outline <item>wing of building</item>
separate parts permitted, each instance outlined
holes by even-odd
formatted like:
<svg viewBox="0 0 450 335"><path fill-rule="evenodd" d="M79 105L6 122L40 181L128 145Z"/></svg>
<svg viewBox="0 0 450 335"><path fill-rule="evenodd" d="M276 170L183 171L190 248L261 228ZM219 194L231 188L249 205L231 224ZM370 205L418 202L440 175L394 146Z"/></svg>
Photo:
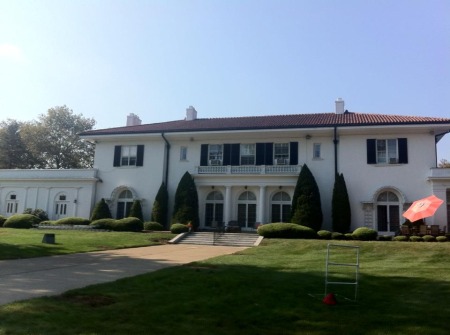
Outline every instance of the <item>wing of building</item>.
<svg viewBox="0 0 450 335"><path fill-rule="evenodd" d="M149 219L155 197L162 182L166 183L169 194L169 208L173 207L174 194L182 176L187 170L194 178L199 198L201 228L210 227L213 221L228 223L236 222L244 228L251 229L258 223L280 222L288 220L295 186L302 166L307 163L319 187L324 217L323 228L331 230L331 201L336 172L344 175L350 199L353 229L362 226L372 227L382 233L395 233L404 221L402 214L414 200L433 194L446 202L427 222L445 226L449 225L450 191L450 169L436 168L436 144L450 129L450 119L444 118L355 113L345 111L343 100L337 99L334 113L259 116L228 118L199 118L194 107L187 108L185 119L160 123L142 124L136 115L130 114L125 127L95 130L82 133L82 138L96 143L92 189L92 199L85 199L92 206L77 212L88 216L93 204L103 198L108 201L112 214L119 218L126 216L133 200L140 199L145 217ZM54 212L57 198L48 194L47 210ZM13 191L2 189L2 209L4 213L8 195ZM80 195L73 196L80 200Z"/></svg>

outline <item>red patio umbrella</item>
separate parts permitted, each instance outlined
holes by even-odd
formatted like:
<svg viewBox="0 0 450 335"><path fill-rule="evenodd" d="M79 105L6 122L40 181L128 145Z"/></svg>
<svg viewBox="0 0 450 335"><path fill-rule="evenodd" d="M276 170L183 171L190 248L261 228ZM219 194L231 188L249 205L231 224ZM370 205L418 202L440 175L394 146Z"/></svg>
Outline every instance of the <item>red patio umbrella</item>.
<svg viewBox="0 0 450 335"><path fill-rule="evenodd" d="M413 203L405 213L403 213L403 216L412 222L428 217L433 216L437 209L444 201L433 195L419 200L414 201Z"/></svg>

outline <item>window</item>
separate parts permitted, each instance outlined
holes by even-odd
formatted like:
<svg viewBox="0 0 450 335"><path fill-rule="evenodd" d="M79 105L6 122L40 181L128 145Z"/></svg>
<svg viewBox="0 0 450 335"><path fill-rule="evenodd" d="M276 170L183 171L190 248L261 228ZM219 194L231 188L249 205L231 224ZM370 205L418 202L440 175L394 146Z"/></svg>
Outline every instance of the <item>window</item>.
<svg viewBox="0 0 450 335"><path fill-rule="evenodd" d="M241 144L240 150L241 160L241 165L255 165L255 157L256 151L255 144Z"/></svg>
<svg viewBox="0 0 450 335"><path fill-rule="evenodd" d="M272 198L272 202L271 207L272 211L271 216L271 222L289 222L291 215L291 197L285 192L277 192Z"/></svg>
<svg viewBox="0 0 450 335"><path fill-rule="evenodd" d="M400 207L399 200L398 196L394 193L390 191L384 191L378 195L377 200L377 219L378 231L395 232L399 231L400 221Z"/></svg>
<svg viewBox="0 0 450 335"><path fill-rule="evenodd" d="M116 219L121 219L127 217L128 217L129 214L134 200L133 197L132 192L129 190L124 190L119 194L118 198L117 205Z"/></svg>
<svg viewBox="0 0 450 335"><path fill-rule="evenodd" d="M320 159L321 157L321 144L319 143L314 143L313 146L313 158L316 159Z"/></svg>
<svg viewBox="0 0 450 335"><path fill-rule="evenodd" d="M18 202L16 194L10 194L6 203L6 213L7 215L16 214L18 211Z"/></svg>
<svg viewBox="0 0 450 335"><path fill-rule="evenodd" d="M209 145L209 152L208 157L209 161L209 165L222 165L223 157L223 146L219 144L213 144Z"/></svg>
<svg viewBox="0 0 450 335"><path fill-rule="evenodd" d="M180 161L186 161L187 159L187 147L182 147L184 146L180 147Z"/></svg>
<svg viewBox="0 0 450 335"><path fill-rule="evenodd" d="M246 191L239 196L238 203L238 222L239 226L244 227L253 228L256 222L256 196L252 192Z"/></svg>
<svg viewBox="0 0 450 335"><path fill-rule="evenodd" d="M396 139L367 139L367 164L408 164L407 139L405 138L398 138Z"/></svg>
<svg viewBox="0 0 450 335"><path fill-rule="evenodd" d="M275 165L285 165L289 164L289 143L275 143L274 146L274 159Z"/></svg>
<svg viewBox="0 0 450 335"><path fill-rule="evenodd" d="M223 223L223 196L219 191L214 191L209 193L206 199L205 210L205 226L211 227L213 222L219 223Z"/></svg>
<svg viewBox="0 0 450 335"><path fill-rule="evenodd" d="M119 146L115 146L114 155L114 159L113 166L117 167L124 166L143 166L144 145L131 145L123 146L117 145Z"/></svg>

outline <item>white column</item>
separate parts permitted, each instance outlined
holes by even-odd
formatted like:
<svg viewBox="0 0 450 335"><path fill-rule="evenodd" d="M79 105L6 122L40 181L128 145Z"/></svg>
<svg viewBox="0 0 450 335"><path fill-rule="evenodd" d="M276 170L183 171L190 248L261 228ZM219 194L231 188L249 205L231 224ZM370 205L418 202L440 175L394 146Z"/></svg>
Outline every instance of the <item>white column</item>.
<svg viewBox="0 0 450 335"><path fill-rule="evenodd" d="M256 221L261 223L265 223L266 220L265 219L264 211L265 207L266 187L267 186L260 186L259 198L257 214L257 218Z"/></svg>
<svg viewBox="0 0 450 335"><path fill-rule="evenodd" d="M225 193L224 212L224 224L227 225L228 225L228 223L231 219L231 186L226 186Z"/></svg>

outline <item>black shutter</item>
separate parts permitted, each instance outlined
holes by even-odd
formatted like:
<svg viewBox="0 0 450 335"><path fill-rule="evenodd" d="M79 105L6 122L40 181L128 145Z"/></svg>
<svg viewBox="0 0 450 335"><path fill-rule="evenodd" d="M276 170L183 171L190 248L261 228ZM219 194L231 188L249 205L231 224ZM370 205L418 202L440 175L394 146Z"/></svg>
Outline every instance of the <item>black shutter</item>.
<svg viewBox="0 0 450 335"><path fill-rule="evenodd" d="M241 165L240 164L240 144L231 144L231 153L230 157L231 157L230 165L237 166Z"/></svg>
<svg viewBox="0 0 450 335"><path fill-rule="evenodd" d="M114 167L118 167L122 164L120 164L121 158L121 147L120 145L116 145L114 149L114 156L113 165Z"/></svg>
<svg viewBox="0 0 450 335"><path fill-rule="evenodd" d="M265 143L265 165L273 165L273 143Z"/></svg>
<svg viewBox="0 0 450 335"><path fill-rule="evenodd" d="M231 144L224 144L223 147L223 164L221 165L228 166L226 165L231 165Z"/></svg>
<svg viewBox="0 0 450 335"><path fill-rule="evenodd" d="M137 145L137 155L136 166L143 166L144 149L144 145Z"/></svg>
<svg viewBox="0 0 450 335"><path fill-rule="evenodd" d="M367 164L376 164L376 139L367 139Z"/></svg>
<svg viewBox="0 0 450 335"><path fill-rule="evenodd" d="M399 162L399 163L403 164L407 164L408 162L407 138L398 138Z"/></svg>
<svg viewBox="0 0 450 335"><path fill-rule="evenodd" d="M264 165L265 161L265 143L256 143L256 161L255 165Z"/></svg>
<svg viewBox="0 0 450 335"><path fill-rule="evenodd" d="M200 162L200 166L208 166L208 144L202 144L201 147L201 153Z"/></svg>
<svg viewBox="0 0 450 335"><path fill-rule="evenodd" d="M290 142L290 165L298 165L298 142Z"/></svg>

